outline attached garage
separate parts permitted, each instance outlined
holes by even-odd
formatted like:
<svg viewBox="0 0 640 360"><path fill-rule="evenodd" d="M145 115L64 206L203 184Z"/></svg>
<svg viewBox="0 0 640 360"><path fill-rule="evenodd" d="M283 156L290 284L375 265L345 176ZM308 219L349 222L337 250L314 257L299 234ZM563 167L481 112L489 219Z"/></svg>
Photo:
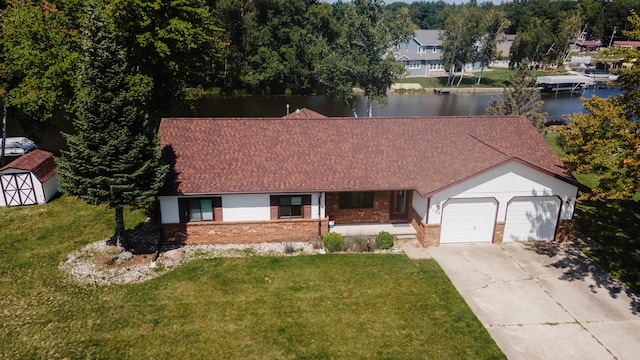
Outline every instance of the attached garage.
<svg viewBox="0 0 640 360"><path fill-rule="evenodd" d="M553 240L555 236L562 203L561 199L557 196L532 196L530 197L515 197L508 203L505 224L503 242L522 240L540 240L549 241Z"/></svg>
<svg viewBox="0 0 640 360"><path fill-rule="evenodd" d="M451 243L485 242L488 243L492 242L498 206L498 201L494 198L470 198L466 199L449 199L443 204L441 227L440 244Z"/></svg>

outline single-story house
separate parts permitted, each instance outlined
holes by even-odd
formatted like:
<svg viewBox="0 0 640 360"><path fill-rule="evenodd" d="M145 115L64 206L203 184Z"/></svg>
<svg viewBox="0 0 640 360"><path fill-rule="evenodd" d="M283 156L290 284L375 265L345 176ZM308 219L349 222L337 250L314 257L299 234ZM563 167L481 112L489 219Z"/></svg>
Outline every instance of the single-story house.
<svg viewBox="0 0 640 360"><path fill-rule="evenodd" d="M57 166L52 153L38 149L36 149L18 158L0 169L0 188L2 192L2 196L0 196L0 206L15 206L39 204L44 204L54 196L58 191L58 180L56 172Z"/></svg>
<svg viewBox="0 0 640 360"><path fill-rule="evenodd" d="M162 232L166 241L193 244L307 241L327 233L329 218L337 224L361 225L363 232L375 224L411 224L418 238L425 246L459 242L501 243L516 240L569 240L573 227L573 214L579 185L527 118L522 116L332 118L299 118L291 116L280 118L165 118L160 121L159 134L165 157L172 167L166 187L158 198Z"/></svg>

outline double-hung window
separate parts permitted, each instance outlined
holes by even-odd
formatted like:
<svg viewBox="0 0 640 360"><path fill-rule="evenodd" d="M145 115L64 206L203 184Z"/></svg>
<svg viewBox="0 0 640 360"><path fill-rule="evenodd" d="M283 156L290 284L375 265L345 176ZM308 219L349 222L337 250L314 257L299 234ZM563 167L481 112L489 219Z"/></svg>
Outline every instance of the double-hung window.
<svg viewBox="0 0 640 360"><path fill-rule="evenodd" d="M271 219L295 219L302 218L306 219L311 218L311 195L293 194L295 195L271 195L270 200L270 205Z"/></svg>
<svg viewBox="0 0 640 360"><path fill-rule="evenodd" d="M279 196L278 217L281 218L303 218L303 205L302 196Z"/></svg>

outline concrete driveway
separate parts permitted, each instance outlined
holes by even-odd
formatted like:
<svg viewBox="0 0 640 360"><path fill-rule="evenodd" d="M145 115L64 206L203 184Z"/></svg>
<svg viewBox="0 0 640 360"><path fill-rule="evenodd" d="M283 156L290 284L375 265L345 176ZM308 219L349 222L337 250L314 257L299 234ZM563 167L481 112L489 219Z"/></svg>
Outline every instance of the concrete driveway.
<svg viewBox="0 0 640 360"><path fill-rule="evenodd" d="M447 245L428 249L498 345L509 359L640 359L640 298L579 252L578 245L543 242L529 242L498 245L481 244Z"/></svg>

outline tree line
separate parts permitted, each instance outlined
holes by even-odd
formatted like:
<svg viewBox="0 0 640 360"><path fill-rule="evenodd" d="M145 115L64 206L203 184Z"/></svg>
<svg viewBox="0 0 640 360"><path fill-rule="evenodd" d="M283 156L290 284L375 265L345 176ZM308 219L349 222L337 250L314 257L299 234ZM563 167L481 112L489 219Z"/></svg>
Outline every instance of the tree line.
<svg viewBox="0 0 640 360"><path fill-rule="evenodd" d="M184 99L196 97L204 90L215 88L226 94L326 93L346 98L353 86L361 86L376 98L387 81L373 85L376 75L400 76L404 69L390 64L375 64L394 43L409 40L411 30L418 29L443 29L445 66L449 70L480 56L484 63L497 57L495 45L501 33L518 33L510 55L513 67L525 58L534 63L552 64L560 62L568 54L568 45L583 29L589 38L606 40L617 27L616 38L621 37L629 25L626 19L631 9L639 7L640 0L518 0L501 4L471 2L462 5L448 4L442 1L385 4L380 0L327 3L315 0L122 0L107 3L105 16L112 19L118 45L124 50L131 68L138 76L139 90L152 92L149 108L157 114L165 113ZM12 116L20 118L26 129L36 129L53 116L64 116L72 113L77 85L77 67L82 41L81 29L90 0L1 0L0 78ZM368 75L361 66L372 66L374 75Z"/></svg>

